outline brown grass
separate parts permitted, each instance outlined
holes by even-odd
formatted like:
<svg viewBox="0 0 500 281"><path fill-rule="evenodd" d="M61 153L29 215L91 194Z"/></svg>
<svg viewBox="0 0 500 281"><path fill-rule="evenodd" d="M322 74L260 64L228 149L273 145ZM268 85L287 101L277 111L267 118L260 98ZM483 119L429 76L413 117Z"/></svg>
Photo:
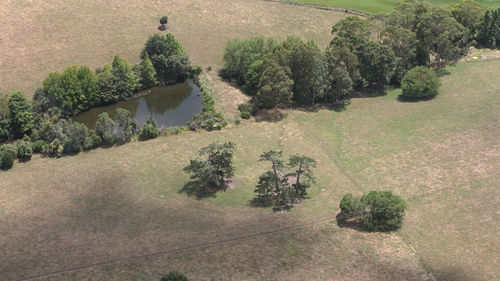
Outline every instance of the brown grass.
<svg viewBox="0 0 500 281"><path fill-rule="evenodd" d="M194 0L146 1L130 0L91 1L67 0L34 0L28 1L4 0L0 6L0 77L0 92L10 92L20 90L31 96L35 88L39 87L48 73L62 70L71 64L84 64L94 68L111 62L114 55L118 54L134 63L139 61L139 54L148 36L158 31L159 19L162 15L169 15L169 29L182 43L195 64L217 66L222 62L222 52L226 42L233 37L247 37L259 35L282 39L289 34L316 40L323 47L329 40L329 32L332 24L347 14L255 0L212 0L200 1Z"/></svg>

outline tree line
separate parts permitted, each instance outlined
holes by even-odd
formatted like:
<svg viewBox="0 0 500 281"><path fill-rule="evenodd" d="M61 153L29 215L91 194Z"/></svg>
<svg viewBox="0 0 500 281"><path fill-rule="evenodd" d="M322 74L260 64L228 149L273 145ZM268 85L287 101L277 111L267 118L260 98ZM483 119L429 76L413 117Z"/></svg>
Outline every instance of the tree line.
<svg viewBox="0 0 500 281"><path fill-rule="evenodd" d="M432 69L440 68L455 62L467 53L470 46L477 45L492 47L498 46L499 18L499 10L483 12L479 4L472 0L464 0L452 6L448 10L432 6L426 2L414 0L408 0L398 4L394 11L387 15L373 15L366 19L355 16L345 18L336 23L332 28L333 39L323 52L313 41L305 42L296 37L290 37L280 43L273 39L257 37L244 40L234 39L227 43L223 56L224 66L220 74L223 78L235 81L247 95L252 96L251 103L240 105L241 117L248 118L258 110L278 107L301 106L309 106L319 103L335 103L346 99L357 89L390 85L401 86L406 80L406 89L413 88L402 93L408 97L436 96L438 87L437 78L434 74L420 68L414 71L412 76L403 79L409 71L417 67ZM432 80L428 85L416 79L415 73L424 73L425 81Z"/></svg>

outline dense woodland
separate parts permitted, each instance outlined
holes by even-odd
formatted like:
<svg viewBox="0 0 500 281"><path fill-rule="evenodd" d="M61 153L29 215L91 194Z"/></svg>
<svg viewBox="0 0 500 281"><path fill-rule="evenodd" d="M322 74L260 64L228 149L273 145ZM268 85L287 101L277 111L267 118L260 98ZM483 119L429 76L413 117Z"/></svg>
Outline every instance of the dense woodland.
<svg viewBox="0 0 500 281"><path fill-rule="evenodd" d="M464 0L452 6L447 10L431 6L423 1L409 0L399 4L391 14L373 15L366 19L356 16L351 16L341 20L332 27L333 38L324 52L313 41L303 42L300 38L290 37L280 43L273 39L266 39L259 37L243 40L235 39L227 43L224 55L224 68L221 72L221 76L234 81L252 98L251 103L240 105L241 117L246 118L262 109L295 106L311 106L317 103L332 104L349 98L356 89L371 87L402 86L404 98L427 98L437 95L438 82L435 73L418 68L413 71L411 76L405 77L409 71L417 67L423 67L435 70L455 62L465 55L471 46L495 48L500 47L500 9L484 12L478 3L472 0ZM423 74L425 79L416 81L420 76L415 73Z"/></svg>

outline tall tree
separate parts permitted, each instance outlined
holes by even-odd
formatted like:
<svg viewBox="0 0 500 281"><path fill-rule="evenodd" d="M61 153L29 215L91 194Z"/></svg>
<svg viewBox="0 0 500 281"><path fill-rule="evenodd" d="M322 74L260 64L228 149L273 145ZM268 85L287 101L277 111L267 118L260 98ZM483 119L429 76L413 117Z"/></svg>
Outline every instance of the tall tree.
<svg viewBox="0 0 500 281"><path fill-rule="evenodd" d="M394 74L394 82L398 84L401 83L402 78L406 73L408 71L417 65L417 52L418 40L416 34L410 30L397 26L390 25L383 31L381 35L383 44L390 47L394 53L396 57L396 66Z"/></svg>
<svg viewBox="0 0 500 281"><path fill-rule="evenodd" d="M100 139L100 143L104 144L105 145L111 145L113 144L115 140L114 135L114 129L115 125L114 121L110 118L108 113L106 112L102 112L104 113L99 114L96 122L95 131L97 135L98 135Z"/></svg>
<svg viewBox="0 0 500 281"><path fill-rule="evenodd" d="M10 114L8 106L8 95L1 95L0 93L0 142L2 142L8 139L10 135Z"/></svg>
<svg viewBox="0 0 500 281"><path fill-rule="evenodd" d="M446 64L459 58L466 52L468 44L467 33L466 29L459 23L455 19L450 12L439 8L433 8L431 11L423 15L421 20L417 27L417 32L416 33L423 47L435 55L435 62L438 67L442 67Z"/></svg>
<svg viewBox="0 0 500 281"><path fill-rule="evenodd" d="M180 42L171 33L167 33L164 37L159 33L149 37L141 54L141 59L146 59L146 54L149 55L151 61L156 71L157 76L162 83L170 83L179 81L185 79L190 69L190 65L189 60Z"/></svg>
<svg viewBox="0 0 500 281"><path fill-rule="evenodd" d="M94 106L98 103L98 80L95 74L86 66L74 66L74 65L65 69L62 74L56 72L50 73L43 83L43 89L49 98L54 101L54 105L65 115L72 115L88 109Z"/></svg>
<svg viewBox="0 0 500 281"><path fill-rule="evenodd" d="M310 186L310 182L314 180L312 168L316 167L316 161L313 159L303 155L296 154L290 157L288 166L297 169L293 173L289 174L296 177L296 183L294 184L295 192L295 197L302 197L306 195L306 189Z"/></svg>
<svg viewBox="0 0 500 281"><path fill-rule="evenodd" d="M352 87L358 87L362 85L362 80L361 75L359 71L359 62L358 58L355 53L351 52L349 48L345 47L330 47L325 51L325 55L331 74L333 70L339 67L343 68L347 71L352 82Z"/></svg>
<svg viewBox="0 0 500 281"><path fill-rule="evenodd" d="M34 123L31 105L22 92L17 92L9 96L8 103L9 110L10 114L11 128L13 134L15 138L21 138L25 134L29 134L34 126Z"/></svg>
<svg viewBox="0 0 500 281"><path fill-rule="evenodd" d="M388 84L394 72L395 62L395 57L394 53L390 48L375 41L370 41L362 45L358 53L358 57L360 64L360 73L365 82L370 85L379 85L379 86Z"/></svg>
<svg viewBox="0 0 500 281"><path fill-rule="evenodd" d="M118 96L122 100L127 98L131 96L136 88L138 80L133 70L131 64L127 60L123 59L116 55L113 60L111 72L112 76L113 88L113 96Z"/></svg>
<svg viewBox="0 0 500 281"><path fill-rule="evenodd" d="M232 161L234 153L236 149L236 145L230 141L222 144L215 142L199 150L199 156L206 156L206 159L194 159L190 160L190 164L184 168L185 172L192 173L191 178L199 181L201 186L200 187L205 189L209 187L214 187L219 188L226 184L226 179L231 178L234 174L234 167Z"/></svg>
<svg viewBox="0 0 500 281"><path fill-rule="evenodd" d="M259 161L270 161L272 164L272 170L274 182L273 183L275 190L275 192L279 192L279 191L281 187L282 169L284 168L284 164L282 160L281 159L282 155L282 151L280 150L271 150L269 151L264 153L260 155L260 157Z"/></svg>
<svg viewBox="0 0 500 281"><path fill-rule="evenodd" d="M352 52L356 52L366 41L370 40L370 36L369 25L368 21L361 18L357 16L349 16L337 22L332 28L332 34L336 37L330 42L330 46L343 47L347 47Z"/></svg>
<svg viewBox="0 0 500 281"><path fill-rule="evenodd" d="M289 105L293 95L292 87L294 82L290 78L285 72L283 68L281 67L275 62L271 59L263 72L260 83L260 89L257 94L257 105L261 108L271 108L278 105Z"/></svg>
<svg viewBox="0 0 500 281"><path fill-rule="evenodd" d="M141 64L140 68L141 76L141 84L143 88L148 88L155 85L157 80L156 76L156 72L152 63L147 53L145 53L145 57Z"/></svg>
<svg viewBox="0 0 500 281"><path fill-rule="evenodd" d="M116 141L123 143L127 142L137 133L138 129L137 121L133 118L131 113L127 110L118 107L115 122L116 128L114 133Z"/></svg>
<svg viewBox="0 0 500 281"><path fill-rule="evenodd" d="M482 11L481 7L476 1L472 0L461 0L460 2L456 3L449 8L454 18L462 25L469 30L471 37L475 37L479 28L481 23Z"/></svg>

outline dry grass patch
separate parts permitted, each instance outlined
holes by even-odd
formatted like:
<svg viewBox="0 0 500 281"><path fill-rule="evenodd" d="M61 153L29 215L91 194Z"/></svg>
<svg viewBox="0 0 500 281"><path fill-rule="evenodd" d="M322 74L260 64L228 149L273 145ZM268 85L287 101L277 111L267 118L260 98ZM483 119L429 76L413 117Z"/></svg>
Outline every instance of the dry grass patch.
<svg viewBox="0 0 500 281"><path fill-rule="evenodd" d="M31 96L35 88L41 86L42 81L50 72L62 70L70 64L84 64L94 68L111 62L114 55L118 54L134 63L139 61L139 54L149 35L157 32L159 18L164 15L169 15L169 29L182 43L195 64L217 66L222 62L222 53L227 40L236 37L247 37L260 35L282 39L288 35L296 35L308 40L316 40L323 48L330 39L330 30L332 25L347 14L330 11L324 11L256 0L209 0L205 1L187 0L156 1L122 0L99 1L59 0L48 1L38 0L27 1L5 0L0 7L0 92L10 92L20 90Z"/></svg>

